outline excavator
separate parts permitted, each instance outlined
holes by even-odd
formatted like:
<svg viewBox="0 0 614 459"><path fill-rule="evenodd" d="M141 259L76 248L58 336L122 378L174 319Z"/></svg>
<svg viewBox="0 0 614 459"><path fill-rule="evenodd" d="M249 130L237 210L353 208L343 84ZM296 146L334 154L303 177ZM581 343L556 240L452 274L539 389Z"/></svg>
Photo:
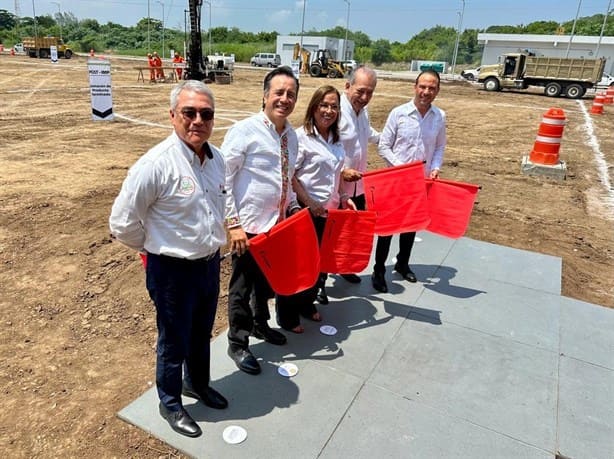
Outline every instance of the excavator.
<svg viewBox="0 0 614 459"><path fill-rule="evenodd" d="M301 65L300 69L300 73L306 74L309 73L310 60L311 52L301 47L300 43L296 43L294 46L293 55L293 60L298 60L300 56Z"/></svg>
<svg viewBox="0 0 614 459"><path fill-rule="evenodd" d="M313 77L343 78L345 73L344 67L339 61L333 60L330 51L327 49L319 49L316 53L316 57L309 67L309 74Z"/></svg>

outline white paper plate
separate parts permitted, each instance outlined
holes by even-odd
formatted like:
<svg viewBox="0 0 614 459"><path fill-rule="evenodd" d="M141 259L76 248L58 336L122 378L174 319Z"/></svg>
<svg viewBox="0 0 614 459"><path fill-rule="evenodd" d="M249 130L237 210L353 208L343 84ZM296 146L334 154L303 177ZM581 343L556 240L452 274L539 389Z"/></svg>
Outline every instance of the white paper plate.
<svg viewBox="0 0 614 459"><path fill-rule="evenodd" d="M334 326L330 325L323 325L320 327L320 331L322 334L329 335L334 335L337 333L337 329Z"/></svg>
<svg viewBox="0 0 614 459"><path fill-rule="evenodd" d="M290 377L295 376L298 372L298 368L295 364L291 363L285 363L281 365L280 365L278 369L278 373L283 376L286 377Z"/></svg>
<svg viewBox="0 0 614 459"><path fill-rule="evenodd" d="M232 425L225 428L223 432L223 438L226 443L231 444L238 444L242 442L247 438L247 434L246 430L242 427L234 425Z"/></svg>

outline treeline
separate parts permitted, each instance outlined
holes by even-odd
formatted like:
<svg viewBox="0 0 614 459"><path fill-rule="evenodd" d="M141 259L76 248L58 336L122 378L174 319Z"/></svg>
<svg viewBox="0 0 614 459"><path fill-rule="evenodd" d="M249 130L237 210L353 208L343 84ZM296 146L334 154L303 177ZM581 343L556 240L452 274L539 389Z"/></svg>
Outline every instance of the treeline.
<svg viewBox="0 0 614 459"><path fill-rule="evenodd" d="M166 57L170 49L183 50L185 42L189 40L183 31L166 28L162 29L162 21L152 18L143 18L134 26L128 27L110 22L103 24L94 19L77 19L71 12L65 12L36 17L36 24L32 17L17 17L6 10L0 9L0 42L7 47L21 41L22 37L34 35L35 27L38 35L61 36L76 51L87 52L91 49L122 54L144 55L149 51L161 51L163 37ZM425 60L452 61L457 34L456 29L439 25L422 31L404 43L383 39L373 40L366 34L360 31L349 31L348 38L355 42L355 59L360 62L370 62L376 65L387 63L406 63L416 59ZM257 52L275 52L277 31L255 33L242 31L235 27L215 27L210 32L204 28L202 42L205 53L233 53L238 61L246 61ZM568 34L572 31L573 20L562 23L551 21L538 21L525 25L496 25L483 30L464 29L459 39L457 64L474 64L480 61L482 49L477 42L477 32L525 34ZM574 32L578 35L600 35L605 15L598 14L593 16L579 18ZM345 38L346 32L345 28L338 26L331 29L317 31L313 29L304 34ZM605 29L605 36L614 36L614 21L610 20Z"/></svg>

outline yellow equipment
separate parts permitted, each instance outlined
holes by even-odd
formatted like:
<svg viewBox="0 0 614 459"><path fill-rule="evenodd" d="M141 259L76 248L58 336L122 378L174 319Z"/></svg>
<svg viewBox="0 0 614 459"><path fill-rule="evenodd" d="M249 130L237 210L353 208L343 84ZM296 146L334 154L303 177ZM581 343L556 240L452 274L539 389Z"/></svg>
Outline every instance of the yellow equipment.
<svg viewBox="0 0 614 459"><path fill-rule="evenodd" d="M333 60L329 50L325 49L323 50L318 50L315 59L311 64L309 68L309 74L313 77L343 78L345 73L343 65L339 61Z"/></svg>
<svg viewBox="0 0 614 459"><path fill-rule="evenodd" d="M309 73L309 69L310 59L311 53L307 50L305 48L301 48L300 44L296 43L294 46L293 56L293 60L298 60L300 56L301 65L300 66L300 73L305 73L303 74Z"/></svg>

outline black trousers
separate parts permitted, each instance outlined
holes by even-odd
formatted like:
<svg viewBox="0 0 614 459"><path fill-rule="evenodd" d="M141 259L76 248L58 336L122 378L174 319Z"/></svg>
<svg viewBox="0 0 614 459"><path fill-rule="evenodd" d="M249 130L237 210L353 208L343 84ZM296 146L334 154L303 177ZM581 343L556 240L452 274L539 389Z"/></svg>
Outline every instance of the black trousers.
<svg viewBox="0 0 614 459"><path fill-rule="evenodd" d="M253 332L254 322L261 323L267 322L270 318L268 306L268 299L273 298L274 294L267 280L249 251L240 256L232 255L232 272L229 284L228 311L229 326L228 335L229 344L234 351L240 348L247 349L249 345L249 335ZM254 304L250 306L250 299L253 290L255 298ZM251 238L255 235L247 235Z"/></svg>
<svg viewBox="0 0 614 459"><path fill-rule="evenodd" d="M220 268L219 250L211 259L189 260L161 255L147 254L146 285L150 296L155 305L158 334L156 368L156 382L159 398L167 409L174 411L181 409L182 375L182 365L185 371L183 376L190 385L198 390L208 387L210 376L210 340L216 312L219 292Z"/></svg>
<svg viewBox="0 0 614 459"><path fill-rule="evenodd" d="M404 268L408 265L416 234L415 232L408 232L399 234L399 251L396 258L398 265ZM391 236L379 236L377 240L375 259L374 272L380 273L384 273L386 261L388 256L392 238L392 234Z"/></svg>
<svg viewBox="0 0 614 459"><path fill-rule="evenodd" d="M320 287L324 287L327 277L327 273L320 273L319 277L314 285L306 290L292 295L276 295L276 307L277 321L282 328L289 330L299 325L301 315L309 318L318 311L314 303L316 299L317 292ZM312 219L318 239L320 243L322 238L326 222L326 218L322 217L314 217L312 214Z"/></svg>

